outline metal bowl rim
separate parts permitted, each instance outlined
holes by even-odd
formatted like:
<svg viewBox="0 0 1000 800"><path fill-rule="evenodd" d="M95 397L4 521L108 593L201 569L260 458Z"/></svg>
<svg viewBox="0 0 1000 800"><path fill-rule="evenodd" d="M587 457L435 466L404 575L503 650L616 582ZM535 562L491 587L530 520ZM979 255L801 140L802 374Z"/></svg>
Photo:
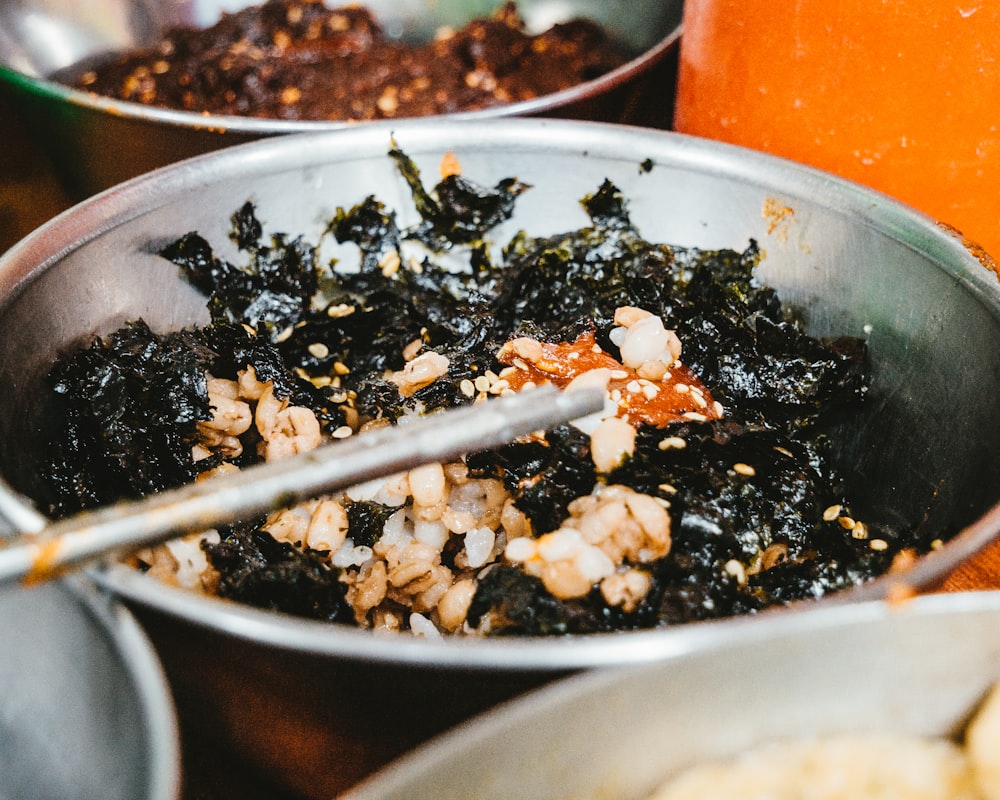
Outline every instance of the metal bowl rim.
<svg viewBox="0 0 1000 800"><path fill-rule="evenodd" d="M557 716L576 701L603 696L623 684L644 685L663 672L663 662L628 665L608 670L593 670L574 674L517 696L461 722L401 755L348 789L343 800L360 800L388 795L398 796L399 789L412 789L428 770L437 769L457 753L463 754L480 743L496 742L498 737L526 730L526 723L553 715ZM964 615L996 615L1000 612L1000 591L986 591L924 595L901 604L873 601L834 608L827 607L807 615L771 616L752 625L728 626L703 649L691 654L699 658L717 656L737 664L741 653L767 647L779 647L801 635L828 632L836 638L848 631L872 629L906 620L934 619L937 628ZM722 718L720 725L729 724Z"/></svg>
<svg viewBox="0 0 1000 800"><path fill-rule="evenodd" d="M744 148L675 133L601 123L560 120L509 118L500 122L417 119L261 140L236 146L168 166L126 182L81 203L35 231L0 258L0 287L6 278L14 279L3 303L16 297L18 281L26 281L73 249L116 226L147 213L181 194L217 181L248 174L272 174L284 169L385 154L390 134L399 138L403 149L414 156L468 144L480 150L571 152L635 163L646 156L657 163L748 182L786 197L801 198L853 219L899 241L903 232L910 234L904 242L959 281L1000 319L1000 287L993 266L956 234L924 214L878 192L812 168ZM90 571L91 578L119 595L202 626L278 648L363 660L441 667L523 670L556 670L657 660L727 635L734 625L753 624L753 618L692 623L676 629L523 640L470 639L426 640L415 637L389 637L240 606L166 586L123 567ZM1000 504L990 510L936 552L919 558L914 568L823 599L823 606L883 598L902 583L919 588L929 584L993 538L1000 527ZM758 619L810 607L810 600L786 608L769 610Z"/></svg>
<svg viewBox="0 0 1000 800"><path fill-rule="evenodd" d="M135 690L142 714L143 728L151 748L147 758L149 800L174 800L181 796L181 763L179 726L167 677L148 636L132 614L122 603L119 597L102 592L83 576L75 575L62 580L56 588L74 599L107 637Z"/></svg>

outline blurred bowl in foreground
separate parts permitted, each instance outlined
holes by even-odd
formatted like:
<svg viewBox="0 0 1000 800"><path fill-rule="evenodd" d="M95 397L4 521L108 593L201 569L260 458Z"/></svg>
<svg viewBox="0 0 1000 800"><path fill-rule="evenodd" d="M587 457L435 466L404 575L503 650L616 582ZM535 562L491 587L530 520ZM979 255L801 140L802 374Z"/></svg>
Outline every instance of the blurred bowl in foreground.
<svg viewBox="0 0 1000 800"><path fill-rule="evenodd" d="M678 657L675 661L633 669L602 671L566 679L492 710L409 754L343 796L341 800L447 800L519 798L530 800L599 799L643 800L666 779L691 766L735 757L760 744L834 735L879 732L902 736L955 738L1000 674L1000 592L925 596L898 606L879 602L820 609L808 615L777 614L755 621L742 620L720 624L715 646Z"/></svg>
<svg viewBox="0 0 1000 800"><path fill-rule="evenodd" d="M515 216L492 234L503 242L521 227L539 237L587 224L578 200L610 178L628 199L631 220L647 239L709 249L742 247L755 238L765 253L758 276L799 310L810 334L863 336L871 352L873 382L862 413L839 430L832 456L850 477L849 495L865 519L937 532L949 541L905 570L821 601L825 604L884 597L901 587L932 587L1000 529L1000 462L1000 286L992 262L928 218L882 195L809 168L739 148L665 132L569 121L506 119L478 121L421 120L361 126L333 133L270 139L210 154L118 186L51 221L0 258L0 381L6 388L0 407L0 461L5 480L24 493L37 470L36 437L45 419L35 394L58 354L141 316L157 332L206 321L205 299L151 248L195 230L220 248L228 242L229 213L251 197L268 229L314 240L338 206L349 208L371 194L398 211L401 227L415 222L409 188L387 155L391 134L427 175L434 173L445 153L454 153L466 176L488 186L513 175L534 187L519 198ZM158 646L181 708L221 744L248 758L252 768L309 797L329 796L415 743L485 707L575 669L663 660L729 637L731 628L710 623L626 634L532 639L445 639L389 636L262 611L172 588L123 566L93 571L94 578L128 599ZM354 249L322 255L357 258Z"/></svg>
<svg viewBox="0 0 1000 800"><path fill-rule="evenodd" d="M81 580L35 587L0 588L0 688L0 796L8 799L58 798L65 800L174 800L180 796L180 754L174 709L163 671L145 634L120 603Z"/></svg>
<svg viewBox="0 0 1000 800"><path fill-rule="evenodd" d="M52 74L80 62L89 62L104 53L151 45L173 26L209 27L223 13L251 5L250 0L192 0L164 3L153 0L94 0L72 4L59 0L13 0L0 5L0 89L9 95L11 107L37 135L71 195L78 199L155 168L221 147L277 134L324 131L342 127L348 123L259 119L170 110L93 95L54 81ZM664 128L671 124L682 0L520 0L517 7L531 32L579 16L594 20L636 55L629 62L611 72L568 89L530 100L455 115L464 118L540 115L624 123ZM426 42L441 25L459 28L472 19L489 13L499 2L441 2L437 0L371 0L366 4L390 35Z"/></svg>

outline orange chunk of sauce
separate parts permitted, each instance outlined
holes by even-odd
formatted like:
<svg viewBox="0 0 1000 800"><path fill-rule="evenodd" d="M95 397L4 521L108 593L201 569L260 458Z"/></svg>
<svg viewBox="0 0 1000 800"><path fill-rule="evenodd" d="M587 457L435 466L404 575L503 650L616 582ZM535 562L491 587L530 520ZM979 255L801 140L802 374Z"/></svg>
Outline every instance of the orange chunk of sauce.
<svg viewBox="0 0 1000 800"><path fill-rule="evenodd" d="M35 545L36 549L29 572L25 575L23 582L29 585L43 582L56 574L59 557L62 546L62 539L58 537L50 540L43 540Z"/></svg>
<svg viewBox="0 0 1000 800"><path fill-rule="evenodd" d="M651 380L639 377L634 369L625 366L597 344L594 332L589 331L581 334L575 341L554 343L540 342L542 357L528 361L507 348L500 350L499 360L514 369L504 371L503 378L515 392L529 383L537 384L550 383L563 389L575 378L591 370L605 368L612 371L607 391L618 401L618 416L659 427L685 419L685 415L694 414L708 420L720 418L719 409L709 391L685 364L673 364L662 380Z"/></svg>

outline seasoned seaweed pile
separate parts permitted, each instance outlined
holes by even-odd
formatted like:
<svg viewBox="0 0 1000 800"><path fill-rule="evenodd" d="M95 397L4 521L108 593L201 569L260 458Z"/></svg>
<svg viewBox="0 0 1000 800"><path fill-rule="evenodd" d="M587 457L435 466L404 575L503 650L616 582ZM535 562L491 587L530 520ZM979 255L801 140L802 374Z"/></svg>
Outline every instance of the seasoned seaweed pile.
<svg viewBox="0 0 1000 800"><path fill-rule="evenodd" d="M515 339L551 344L573 342L588 334L610 358L622 357L610 332L620 308L637 308L661 318L683 344L683 363L710 392L721 415L688 414L663 425L636 422L634 447L610 468L598 469L591 455L591 435L568 424L495 450L467 454L461 477L503 490L535 541L561 528L576 500L615 486L652 498L669 513L670 552L643 562L626 556L616 569L641 573L644 589L629 602L615 602L595 584L572 596L557 596L540 577L504 554L502 525L489 558L476 562L451 535L440 546L431 566L450 581L468 580L462 629L465 633L546 634L638 629L743 613L829 593L888 571L895 557L913 545L904 532L881 530L855 519L829 455L831 430L863 403L867 382L865 346L859 339L817 340L754 274L761 254L753 241L742 251L707 251L647 241L630 221L626 199L609 180L581 201L592 222L582 229L540 239L521 231L498 251L487 238L492 228L511 216L518 196L532 187L512 177L488 189L454 171L428 191L413 161L394 146L390 154L409 183L422 222L408 229L373 195L330 219L323 236L358 246L357 264L320 264L320 243L279 233L267 235L250 202L233 214L231 237L242 254L241 264L222 260L196 231L161 250L208 299L211 325L157 336L140 320L58 362L50 377L59 434L50 442L47 508L56 516L184 484L225 465L241 467L261 458L261 434L252 425L227 447L205 447L204 427L214 419L209 389L215 379L237 383L248 369L284 403L312 410L324 440L487 398L506 368L497 355ZM272 535L277 526L256 518L199 540L212 577L202 583L221 596L298 615L362 625L384 625L386 606L405 611L390 565L380 606L360 606L350 600L370 577L372 558L345 562L326 549ZM400 505L349 494L338 499L352 553L376 551ZM416 351L447 360L446 374L405 387L398 381ZM395 628L416 627L412 618L397 612ZM439 610L410 606L436 623ZM137 564L152 568L148 553Z"/></svg>

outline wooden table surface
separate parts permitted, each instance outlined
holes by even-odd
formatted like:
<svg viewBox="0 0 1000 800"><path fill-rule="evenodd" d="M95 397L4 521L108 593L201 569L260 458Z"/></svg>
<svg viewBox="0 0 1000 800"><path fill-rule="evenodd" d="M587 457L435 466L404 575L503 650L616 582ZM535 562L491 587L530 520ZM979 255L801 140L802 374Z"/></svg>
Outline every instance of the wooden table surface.
<svg viewBox="0 0 1000 800"><path fill-rule="evenodd" d="M19 122L5 107L0 96L0 254L37 227L69 206L71 202L58 183L47 158L34 144ZM258 779L249 777L240 766L219 753L213 742L205 740L195 720L182 712L181 719L185 781L184 800L228 800L233 797L242 800L282 800L282 795L275 787L262 784ZM1000 588L1000 542L996 542L956 570L944 582L941 591L963 591Z"/></svg>

